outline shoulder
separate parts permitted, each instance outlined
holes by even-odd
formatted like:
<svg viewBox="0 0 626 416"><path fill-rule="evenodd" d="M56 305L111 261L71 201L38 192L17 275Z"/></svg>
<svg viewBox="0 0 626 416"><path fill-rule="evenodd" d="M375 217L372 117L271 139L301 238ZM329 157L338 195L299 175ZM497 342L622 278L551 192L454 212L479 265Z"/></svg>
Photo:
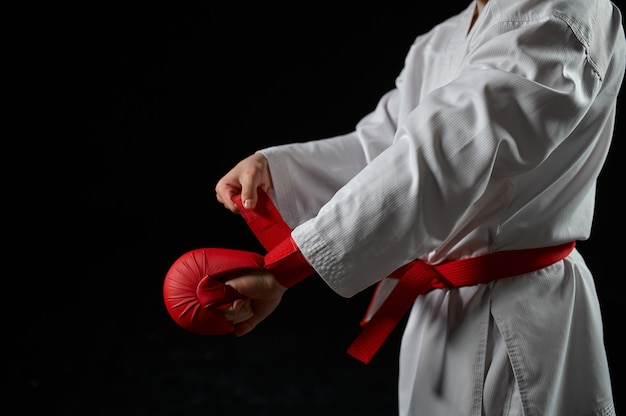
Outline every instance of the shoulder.
<svg viewBox="0 0 626 416"><path fill-rule="evenodd" d="M490 0L483 12L482 21L474 37L474 43L482 43L505 34L514 36L518 40L517 45L522 47L542 44L544 48L552 46L556 49L563 50L573 46L592 63L600 74L603 74L614 56L626 54L626 46L621 11L610 0Z"/></svg>

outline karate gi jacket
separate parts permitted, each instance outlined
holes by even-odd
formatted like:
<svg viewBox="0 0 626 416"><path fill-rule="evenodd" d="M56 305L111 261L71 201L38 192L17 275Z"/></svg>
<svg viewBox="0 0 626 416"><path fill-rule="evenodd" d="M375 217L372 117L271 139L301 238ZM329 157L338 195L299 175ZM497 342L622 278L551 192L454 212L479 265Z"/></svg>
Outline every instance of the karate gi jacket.
<svg viewBox="0 0 626 416"><path fill-rule="evenodd" d="M590 238L593 219L596 183L611 143L616 115L616 100L624 75L626 51L621 12L608 0L490 0L470 29L475 3L416 38L392 89L381 97L376 107L359 121L353 132L332 137L259 149L268 159L273 182L271 195L301 251L330 289L348 298L379 282L399 267L417 258L432 264L498 251L550 246ZM614 412L598 302L592 275L576 250L565 261L530 274L465 288L435 290L416 299L402 339L399 388L401 414L504 414L500 408L514 396L518 408L531 415L608 415ZM515 390L497 401L487 378L490 342L502 346Z"/></svg>

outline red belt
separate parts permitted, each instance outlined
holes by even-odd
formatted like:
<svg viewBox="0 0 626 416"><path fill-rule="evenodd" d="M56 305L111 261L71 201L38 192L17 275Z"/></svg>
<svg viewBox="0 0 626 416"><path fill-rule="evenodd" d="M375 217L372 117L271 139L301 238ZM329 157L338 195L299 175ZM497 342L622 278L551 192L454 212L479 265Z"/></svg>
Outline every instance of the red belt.
<svg viewBox="0 0 626 416"><path fill-rule="evenodd" d="M364 324L364 328L349 348L348 353L357 359L367 364L372 358L406 313L418 296L436 288L468 286L529 273L556 263L569 255L575 247L575 241L556 246L496 252L472 258L451 261L436 265L431 265L419 260L413 261L393 272L389 277L399 279L397 284L370 320ZM291 235L291 229L284 221L270 199L263 191L259 190L257 206L252 210L240 209L242 215L255 235L266 249L271 250L279 242Z"/></svg>
<svg viewBox="0 0 626 416"><path fill-rule="evenodd" d="M527 249L496 252L472 258L451 261L437 265L430 265L422 261L416 260L396 270L389 277L400 279L397 284L370 320L364 324L364 328L349 348L348 353L364 363L368 363L409 309L417 297L435 288L469 286L509 277L525 274L546 267L559 261L568 256L575 247L575 241L556 246Z"/></svg>

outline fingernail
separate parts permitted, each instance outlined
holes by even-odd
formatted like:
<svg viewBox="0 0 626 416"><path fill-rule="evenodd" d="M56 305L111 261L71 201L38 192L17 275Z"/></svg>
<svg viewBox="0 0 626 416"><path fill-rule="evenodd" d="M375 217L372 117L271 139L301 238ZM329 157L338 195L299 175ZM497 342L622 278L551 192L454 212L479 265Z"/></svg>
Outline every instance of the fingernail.
<svg viewBox="0 0 626 416"><path fill-rule="evenodd" d="M250 199L246 199L243 203L244 208L249 209L251 209L253 204L253 201Z"/></svg>

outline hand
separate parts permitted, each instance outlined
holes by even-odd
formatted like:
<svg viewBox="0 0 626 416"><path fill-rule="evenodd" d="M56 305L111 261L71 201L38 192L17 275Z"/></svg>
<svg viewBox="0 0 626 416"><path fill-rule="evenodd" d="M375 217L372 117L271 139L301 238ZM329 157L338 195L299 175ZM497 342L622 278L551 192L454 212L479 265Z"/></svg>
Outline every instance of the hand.
<svg viewBox="0 0 626 416"><path fill-rule="evenodd" d="M238 298L227 308L222 310L222 313L225 319L232 322L236 325L237 324L245 321L253 317L254 315L251 304L251 300L248 298L244 299Z"/></svg>
<svg viewBox="0 0 626 416"><path fill-rule="evenodd" d="M219 180L215 188L216 196L218 201L223 204L226 208L235 213L240 212L237 206L231 199L236 195L241 194L243 205L246 209L252 209L256 206L257 200L257 188L261 187L267 193L272 187L272 180L267 160L263 154L257 152L240 161L238 164Z"/></svg>
<svg viewBox="0 0 626 416"><path fill-rule="evenodd" d="M235 324L234 333L235 336L241 336L253 330L257 324L261 322L274 311L280 302L284 293L287 289L278 282L271 273L265 270L257 270L249 274L236 277L227 281L226 284L232 287L245 297L242 299L238 299L229 307L223 310L222 313L227 320L231 321Z"/></svg>

